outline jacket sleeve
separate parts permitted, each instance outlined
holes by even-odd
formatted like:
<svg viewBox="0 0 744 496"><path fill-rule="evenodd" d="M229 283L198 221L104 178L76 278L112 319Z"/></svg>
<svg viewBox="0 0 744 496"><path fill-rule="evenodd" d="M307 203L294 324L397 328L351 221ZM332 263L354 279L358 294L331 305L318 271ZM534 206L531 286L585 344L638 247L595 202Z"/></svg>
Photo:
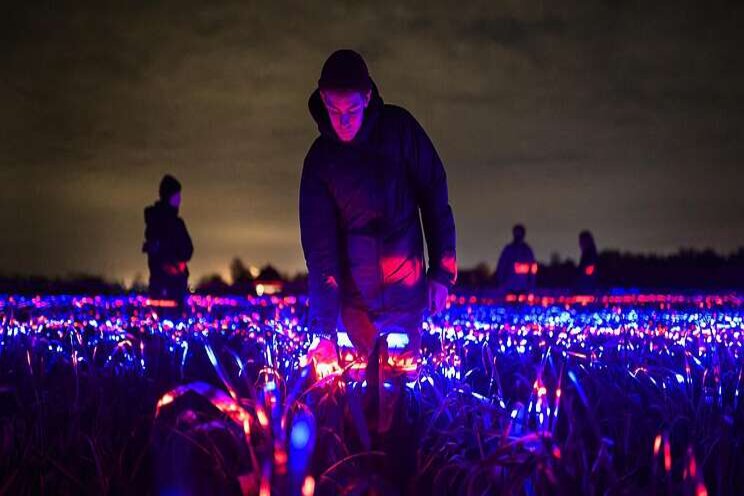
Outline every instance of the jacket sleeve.
<svg viewBox="0 0 744 496"><path fill-rule="evenodd" d="M191 239L184 222L181 218L175 217L166 220L168 221L158 228L158 232L154 234L159 238L160 250L160 254L164 262L171 263L189 262L193 254L193 247Z"/></svg>
<svg viewBox="0 0 744 496"><path fill-rule="evenodd" d="M494 277L496 284L503 284L506 280L507 276L511 269L510 265L510 261L509 250L506 246L502 251L500 255Z"/></svg>
<svg viewBox="0 0 744 496"><path fill-rule="evenodd" d="M153 250L152 241L152 234L147 212L147 209L145 209L144 216L145 223L144 238L142 248L142 252L150 254Z"/></svg>
<svg viewBox="0 0 744 496"><path fill-rule="evenodd" d="M193 255L193 244L184 221L179 218L179 225L178 262L189 262Z"/></svg>
<svg viewBox="0 0 744 496"><path fill-rule="evenodd" d="M533 251L530 247L527 247L527 253L528 261L531 263L535 262L535 259Z"/></svg>
<svg viewBox="0 0 744 496"><path fill-rule="evenodd" d="M309 165L307 158L303 168L300 189L300 199L299 203L300 217L301 241L308 270L308 277L310 308L309 326L311 331L335 335L340 305L339 301L339 271L338 228L337 209L328 187Z"/></svg>
<svg viewBox="0 0 744 496"><path fill-rule="evenodd" d="M428 252L429 265L426 276L450 287L454 285L457 275L456 248L456 234L453 213L449 204L447 182L444 167L432 143L424 130L409 113L409 127L408 160L410 172L420 209Z"/></svg>

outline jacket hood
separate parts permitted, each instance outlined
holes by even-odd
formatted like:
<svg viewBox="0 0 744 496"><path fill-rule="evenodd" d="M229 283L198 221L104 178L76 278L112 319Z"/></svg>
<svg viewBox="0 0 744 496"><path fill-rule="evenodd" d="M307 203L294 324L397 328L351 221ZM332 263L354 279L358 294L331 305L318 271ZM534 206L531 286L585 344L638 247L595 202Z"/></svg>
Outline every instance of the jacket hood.
<svg viewBox="0 0 744 496"><path fill-rule="evenodd" d="M331 123L326 109L320 96L320 90L316 89L311 95L308 102L309 111L316 123L319 131L321 135L334 141L340 142L340 141ZM366 141L371 131L374 127L384 104L376 85L372 80L372 95L369 104L365 110L362 127L354 138L351 143L358 143Z"/></svg>

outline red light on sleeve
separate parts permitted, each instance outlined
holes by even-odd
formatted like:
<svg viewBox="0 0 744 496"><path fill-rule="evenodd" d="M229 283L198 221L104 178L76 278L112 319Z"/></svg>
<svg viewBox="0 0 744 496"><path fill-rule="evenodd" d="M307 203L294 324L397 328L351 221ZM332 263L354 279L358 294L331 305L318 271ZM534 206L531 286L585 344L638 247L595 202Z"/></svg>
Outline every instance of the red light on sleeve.
<svg viewBox="0 0 744 496"><path fill-rule="evenodd" d="M515 274L521 275L525 275L530 273L531 264L529 263L520 263L518 262L514 264L514 270Z"/></svg>

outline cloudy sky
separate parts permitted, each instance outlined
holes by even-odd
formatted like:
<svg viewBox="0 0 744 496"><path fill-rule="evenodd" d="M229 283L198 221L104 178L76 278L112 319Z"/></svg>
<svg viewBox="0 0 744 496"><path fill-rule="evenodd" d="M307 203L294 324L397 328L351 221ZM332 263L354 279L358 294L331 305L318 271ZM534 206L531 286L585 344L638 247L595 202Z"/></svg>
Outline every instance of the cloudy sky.
<svg viewBox="0 0 744 496"><path fill-rule="evenodd" d="M317 133L305 104L328 54L339 47L355 48L364 55L385 100L407 107L426 128L445 162L458 231L458 254L463 267L483 261L493 265L514 221L526 223L528 239L542 261L554 253L577 258L577 232L591 228L600 248L669 253L681 247L713 248L726 253L744 244L744 138L744 66L741 62L743 7L735 2L508 1L340 2L204 2L178 1L76 2L14 2L0 16L0 272L55 275L85 271L127 281L147 267L140 249L143 232L142 208L155 199L159 178L170 171L184 183L182 214L197 245L191 268L194 279L208 272L225 272L232 256L258 266L270 261L288 273L304 269L296 208L302 159Z"/></svg>

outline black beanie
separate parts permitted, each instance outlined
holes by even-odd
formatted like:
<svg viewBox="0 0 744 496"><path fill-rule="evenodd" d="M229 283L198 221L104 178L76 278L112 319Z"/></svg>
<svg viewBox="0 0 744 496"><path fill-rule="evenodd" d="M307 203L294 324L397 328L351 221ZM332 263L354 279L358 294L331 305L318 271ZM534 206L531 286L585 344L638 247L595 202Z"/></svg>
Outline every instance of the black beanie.
<svg viewBox="0 0 744 496"><path fill-rule="evenodd" d="M323 66L318 84L319 89L324 90L354 90L367 91L371 89L371 82L367 66L364 60L360 54L350 49L342 49L336 51L329 56Z"/></svg>
<svg viewBox="0 0 744 496"><path fill-rule="evenodd" d="M159 190L159 194L161 199L166 201L170 199L170 197L177 193L181 191L181 184L176 178L169 174L165 174L160 183Z"/></svg>

